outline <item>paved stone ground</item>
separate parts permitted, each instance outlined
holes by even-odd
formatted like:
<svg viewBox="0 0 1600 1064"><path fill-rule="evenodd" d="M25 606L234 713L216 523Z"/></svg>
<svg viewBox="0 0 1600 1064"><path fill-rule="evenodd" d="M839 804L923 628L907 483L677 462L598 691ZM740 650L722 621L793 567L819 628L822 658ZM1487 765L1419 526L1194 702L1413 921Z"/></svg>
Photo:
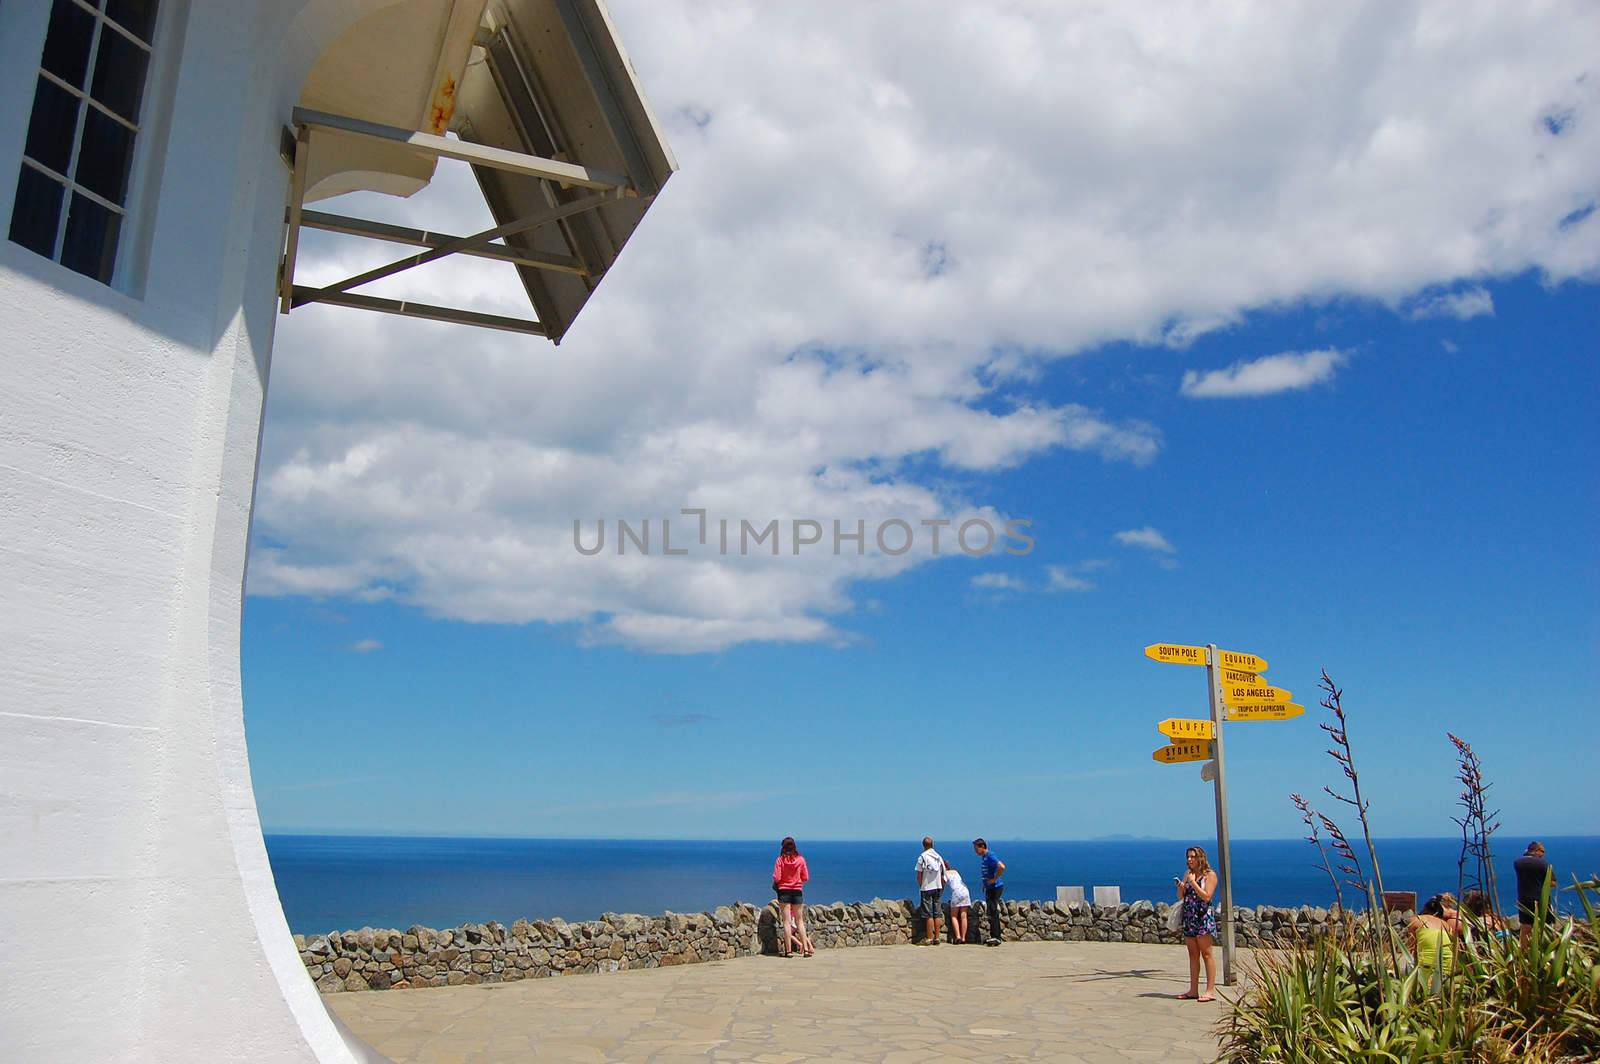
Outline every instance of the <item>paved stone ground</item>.
<svg viewBox="0 0 1600 1064"><path fill-rule="evenodd" d="M1225 1004L1174 1000L1187 984L1186 954L1180 947L1110 943L1030 942L1001 946L884 946L822 951L812 958L757 957L634 972L549 978L506 984L332 995L323 999L353 1030L395 1061L411 1064L482 1064L505 1061L751 1061L773 1064L824 1061L922 1062L992 1060L1050 1060L1078 1064L1212 1061L1218 1052L1213 1027Z"/></svg>

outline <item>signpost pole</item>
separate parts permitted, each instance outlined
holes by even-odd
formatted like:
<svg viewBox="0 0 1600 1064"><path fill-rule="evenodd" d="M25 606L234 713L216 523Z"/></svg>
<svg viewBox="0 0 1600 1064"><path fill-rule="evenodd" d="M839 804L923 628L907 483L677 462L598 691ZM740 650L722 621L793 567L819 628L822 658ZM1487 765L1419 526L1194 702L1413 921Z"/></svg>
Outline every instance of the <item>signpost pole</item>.
<svg viewBox="0 0 1600 1064"><path fill-rule="evenodd" d="M1231 858L1227 809L1223 726L1225 715L1221 686L1221 675L1218 646L1209 643L1207 665L1210 711L1214 731L1213 748L1216 771L1214 785L1219 856L1218 869L1220 884L1222 921L1220 926L1223 963L1223 985L1233 985L1234 911L1231 878Z"/></svg>

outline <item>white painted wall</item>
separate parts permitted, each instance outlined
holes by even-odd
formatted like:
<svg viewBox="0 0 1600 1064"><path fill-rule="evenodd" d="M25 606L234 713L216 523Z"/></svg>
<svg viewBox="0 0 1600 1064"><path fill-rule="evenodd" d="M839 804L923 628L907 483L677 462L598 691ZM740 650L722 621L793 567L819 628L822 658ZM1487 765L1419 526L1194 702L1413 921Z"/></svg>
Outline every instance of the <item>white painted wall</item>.
<svg viewBox="0 0 1600 1064"><path fill-rule="evenodd" d="M0 464L0 959L0 1061L346 1061L368 1059L331 1022L294 951L266 860L246 760L239 677L239 619L262 407L275 320L274 281L287 173L277 156L280 132L311 62L348 24L387 0L167 0L162 51L172 59L166 142L151 134L158 173L144 183L138 214L151 221L145 261L112 291L4 240L49 0L0 2Z"/></svg>

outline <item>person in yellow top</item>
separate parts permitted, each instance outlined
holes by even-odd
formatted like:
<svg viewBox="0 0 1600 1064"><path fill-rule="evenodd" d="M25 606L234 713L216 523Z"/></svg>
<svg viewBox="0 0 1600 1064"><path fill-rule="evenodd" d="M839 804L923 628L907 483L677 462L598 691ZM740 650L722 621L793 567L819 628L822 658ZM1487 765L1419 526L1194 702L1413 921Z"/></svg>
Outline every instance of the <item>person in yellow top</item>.
<svg viewBox="0 0 1600 1064"><path fill-rule="evenodd" d="M1453 967L1455 944L1460 931L1458 906L1454 897L1446 892L1430 898L1407 928L1407 940L1415 957L1419 975L1419 983L1433 992L1437 992Z"/></svg>

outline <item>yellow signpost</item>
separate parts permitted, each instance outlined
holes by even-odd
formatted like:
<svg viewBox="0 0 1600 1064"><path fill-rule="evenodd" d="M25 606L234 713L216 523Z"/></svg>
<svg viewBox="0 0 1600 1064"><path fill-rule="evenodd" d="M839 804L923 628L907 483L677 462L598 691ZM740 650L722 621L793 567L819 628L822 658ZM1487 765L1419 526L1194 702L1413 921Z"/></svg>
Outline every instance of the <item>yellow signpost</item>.
<svg viewBox="0 0 1600 1064"><path fill-rule="evenodd" d="M1207 741L1180 741L1157 749L1152 752L1152 759L1165 764L1170 764L1211 760L1214 743Z"/></svg>
<svg viewBox="0 0 1600 1064"><path fill-rule="evenodd" d="M1204 666L1210 665L1208 647L1158 643L1146 647L1144 651L1146 656L1159 662Z"/></svg>
<svg viewBox="0 0 1600 1064"><path fill-rule="evenodd" d="M1292 699L1292 691L1262 683L1253 685L1224 684L1222 688L1224 700L1228 705L1236 705L1286 703Z"/></svg>
<svg viewBox="0 0 1600 1064"><path fill-rule="evenodd" d="M1304 715L1305 709L1303 705L1284 702L1273 703L1236 705L1229 705L1225 718L1229 721L1276 720L1286 720Z"/></svg>
<svg viewBox="0 0 1600 1064"><path fill-rule="evenodd" d="M1221 650L1216 651L1219 660L1217 664L1225 668L1235 669L1257 674L1267 671L1268 665L1266 660L1252 654Z"/></svg>
<svg viewBox="0 0 1600 1064"><path fill-rule="evenodd" d="M1158 724L1158 732L1175 740L1212 740L1215 734L1215 724L1209 720L1169 718Z"/></svg>
<svg viewBox="0 0 1600 1064"><path fill-rule="evenodd" d="M1222 723L1229 720L1286 720L1303 714L1304 708L1289 701L1293 693L1271 685L1260 676L1268 667L1266 660L1256 655L1218 649L1214 643L1206 646L1158 643L1145 647L1144 655L1158 662L1206 667L1210 720L1171 718L1158 723L1158 730L1173 742L1152 752L1152 759L1166 765L1202 761L1201 778L1213 784L1216 808L1221 945L1223 957L1223 983L1233 985L1234 916L1224 750Z"/></svg>

